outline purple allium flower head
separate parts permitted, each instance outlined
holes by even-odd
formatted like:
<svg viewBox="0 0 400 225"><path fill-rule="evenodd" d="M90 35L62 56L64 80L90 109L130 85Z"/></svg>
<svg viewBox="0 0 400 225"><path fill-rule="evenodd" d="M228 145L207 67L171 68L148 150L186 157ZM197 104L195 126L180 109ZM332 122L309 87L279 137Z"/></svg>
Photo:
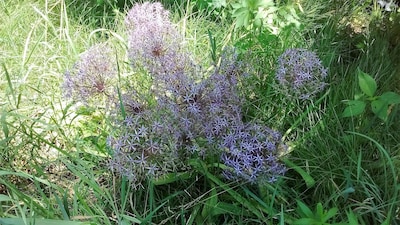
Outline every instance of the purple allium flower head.
<svg viewBox="0 0 400 225"><path fill-rule="evenodd" d="M276 75L276 79L279 85L279 89L285 94L289 96L298 98L304 100L310 99L323 90L328 85L324 81L327 76L327 69L322 64L317 55L313 52L303 49L293 48L285 51L278 59L278 66Z"/></svg>
<svg viewBox="0 0 400 225"><path fill-rule="evenodd" d="M169 21L169 12L159 3L151 3L147 2L142 4L136 4L129 10L125 21L128 32L128 55L133 64L142 66L148 70L154 78L163 80L164 79L168 79L173 76L180 76L182 72L191 67L190 55L184 53L182 49L183 38L173 24Z"/></svg>
<svg viewBox="0 0 400 225"><path fill-rule="evenodd" d="M112 78L116 76L117 72L115 55L110 47L105 44L99 44L93 46L79 56L80 57L71 70L67 71L64 78L64 82L62 86L64 92L64 96L68 98L86 103L91 99L93 99L101 95L107 95L110 88Z"/></svg>
<svg viewBox="0 0 400 225"><path fill-rule="evenodd" d="M283 175L286 171L285 167L281 164L275 156L278 152L279 141L275 139L277 132L267 127L249 123L237 128L235 132L228 135L223 144L226 150L221 156L221 162L225 164L228 168L223 173L226 179L242 181L254 183L272 182L276 180L275 177ZM263 144L261 143L268 143L268 145L260 148ZM235 140L235 142L229 141L227 142L228 139Z"/></svg>

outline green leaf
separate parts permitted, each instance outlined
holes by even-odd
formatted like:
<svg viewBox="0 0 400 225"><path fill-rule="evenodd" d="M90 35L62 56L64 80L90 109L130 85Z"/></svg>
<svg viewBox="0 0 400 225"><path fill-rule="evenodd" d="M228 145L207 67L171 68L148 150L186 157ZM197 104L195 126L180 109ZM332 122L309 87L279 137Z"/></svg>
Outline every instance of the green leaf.
<svg viewBox="0 0 400 225"><path fill-rule="evenodd" d="M363 101L359 100L350 100L346 102L344 102L348 105L344 110L342 114L342 117L350 117L354 116L359 115L364 112L366 105L367 104Z"/></svg>
<svg viewBox="0 0 400 225"><path fill-rule="evenodd" d="M314 216L314 215L310 208L302 202L298 200L296 200L297 202L299 212L303 215L303 217L313 218Z"/></svg>
<svg viewBox="0 0 400 225"><path fill-rule="evenodd" d="M375 81L371 76L366 73L365 73L360 70L358 70L358 75L359 85L363 93L370 97L373 97L376 91L377 87L377 85Z"/></svg>
<svg viewBox="0 0 400 225"><path fill-rule="evenodd" d="M394 92L387 92L383 93L380 97L379 95L379 99L386 101L389 104L399 104L400 102L400 95Z"/></svg>
<svg viewBox="0 0 400 225"><path fill-rule="evenodd" d="M357 225L359 224L358 221L357 217L355 215L351 209L347 214L349 225Z"/></svg>
<svg viewBox="0 0 400 225"><path fill-rule="evenodd" d="M210 193L209 199L205 202L202 212L202 214L201 214L203 218L207 218L208 216L212 214L215 208L218 203L218 194L217 192L214 184L212 184L212 189Z"/></svg>
<svg viewBox="0 0 400 225"><path fill-rule="evenodd" d="M292 224L299 225L308 225L315 224L316 221L314 219L310 218L302 218L300 219L299 219L293 222L295 223Z"/></svg>
<svg viewBox="0 0 400 225"><path fill-rule="evenodd" d="M283 162L290 168L294 170L301 175L306 184L307 188L310 188L314 186L315 185L315 181L311 175L304 170L299 166L295 164L291 161L289 159L283 158L282 157Z"/></svg>
<svg viewBox="0 0 400 225"><path fill-rule="evenodd" d="M234 11L238 9L243 7L242 4L238 3L231 3L231 5L234 10Z"/></svg>
<svg viewBox="0 0 400 225"><path fill-rule="evenodd" d="M245 8L240 8L236 10L235 10L233 14L232 13L232 17L236 18L235 25L235 27L236 29L242 27L247 27L249 23L250 17L250 12Z"/></svg>
<svg viewBox="0 0 400 225"><path fill-rule="evenodd" d="M211 5L215 8L220 9L218 8L226 7L227 5L226 0L212 0Z"/></svg>
<svg viewBox="0 0 400 225"><path fill-rule="evenodd" d="M371 106L372 110L376 116L377 116L384 121L386 121L388 117L388 103L380 99L379 99L371 102Z"/></svg>
<svg viewBox="0 0 400 225"><path fill-rule="evenodd" d="M329 209L327 213L323 216L322 220L325 222L326 222L330 219L334 217L338 211L338 208L334 207L334 208Z"/></svg>
<svg viewBox="0 0 400 225"><path fill-rule="evenodd" d="M361 100L365 95L361 92L357 93L354 95L354 100Z"/></svg>
<svg viewBox="0 0 400 225"><path fill-rule="evenodd" d="M320 218L322 218L324 216L324 212L323 208L322 203L319 202L317 205L316 210L316 216Z"/></svg>
<svg viewBox="0 0 400 225"><path fill-rule="evenodd" d="M218 202L215 206L211 213L212 216L222 215L225 214L232 215L243 216L244 212L243 208L229 203L222 202Z"/></svg>

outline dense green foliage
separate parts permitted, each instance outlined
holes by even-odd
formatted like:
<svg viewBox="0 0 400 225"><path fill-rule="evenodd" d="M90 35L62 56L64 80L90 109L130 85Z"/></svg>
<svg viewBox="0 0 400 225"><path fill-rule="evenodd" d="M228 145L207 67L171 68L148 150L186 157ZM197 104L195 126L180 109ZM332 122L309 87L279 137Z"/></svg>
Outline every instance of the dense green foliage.
<svg viewBox="0 0 400 225"><path fill-rule="evenodd" d="M61 87L66 71L71 70L81 53L98 43L107 43L117 54L119 82L127 87L135 86L144 91L151 85L148 76L133 69L127 53L128 37L124 23L126 13L135 1L93 1L62 0L56 1L12 0L0 0L0 108L0 224L259 224L400 224L399 168L400 164L400 110L398 96L400 92L400 13L383 11L375 1L362 1L288 0L284 1L244 0L161 1L180 33L198 65L206 65L205 71L210 72L218 63L225 48L233 45L238 51L238 57L251 68L252 73L240 82L244 122L256 121L281 132L288 149L280 152L279 160L289 170L274 183L252 183L229 181L220 176L222 165L211 160L188 159L190 170L178 173L168 173L160 179L144 179L142 189L134 190L130 180L110 169L109 164L114 152L107 143L107 137L115 131L113 118L108 115L110 105L101 99L91 106L65 99ZM278 59L286 50L292 48L307 49L317 55L328 72L325 89L306 101L288 96L279 91L275 77L279 68Z"/></svg>

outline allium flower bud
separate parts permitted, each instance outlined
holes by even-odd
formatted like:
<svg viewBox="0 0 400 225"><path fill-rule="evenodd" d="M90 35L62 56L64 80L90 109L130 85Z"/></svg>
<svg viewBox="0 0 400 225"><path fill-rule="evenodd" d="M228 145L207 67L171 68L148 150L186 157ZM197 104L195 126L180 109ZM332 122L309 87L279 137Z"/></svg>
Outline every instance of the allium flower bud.
<svg viewBox="0 0 400 225"><path fill-rule="evenodd" d="M62 86L64 93L64 97L71 98L76 101L80 101L87 104L89 100L103 95L107 95L111 84L110 80L117 75L117 72L115 55L110 47L104 44L99 44L93 46L79 56L80 57L71 70L67 71L64 78L64 82Z"/></svg>
<svg viewBox="0 0 400 225"><path fill-rule="evenodd" d="M276 75L280 91L289 96L298 98L302 100L310 99L323 90L328 85L324 81L327 76L327 70L321 63L321 62L315 53L304 49L297 49L295 48L286 50L278 59L278 67Z"/></svg>

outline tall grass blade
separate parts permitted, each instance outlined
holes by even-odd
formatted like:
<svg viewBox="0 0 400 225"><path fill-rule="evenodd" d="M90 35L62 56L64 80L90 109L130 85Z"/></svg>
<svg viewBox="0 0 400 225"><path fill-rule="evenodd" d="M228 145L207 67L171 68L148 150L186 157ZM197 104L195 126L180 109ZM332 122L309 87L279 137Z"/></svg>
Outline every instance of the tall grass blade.
<svg viewBox="0 0 400 225"><path fill-rule="evenodd" d="M313 177L300 167L299 166L294 164L293 162L286 158L282 158L281 160L290 168L294 170L301 175L306 184L307 188L310 188L314 186L316 182Z"/></svg>
<svg viewBox="0 0 400 225"><path fill-rule="evenodd" d="M17 99L16 94L14 90L10 76L10 75L6 66L5 63L2 63L2 66L5 73L9 89L10 89L13 99L15 104L17 104Z"/></svg>

